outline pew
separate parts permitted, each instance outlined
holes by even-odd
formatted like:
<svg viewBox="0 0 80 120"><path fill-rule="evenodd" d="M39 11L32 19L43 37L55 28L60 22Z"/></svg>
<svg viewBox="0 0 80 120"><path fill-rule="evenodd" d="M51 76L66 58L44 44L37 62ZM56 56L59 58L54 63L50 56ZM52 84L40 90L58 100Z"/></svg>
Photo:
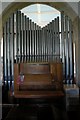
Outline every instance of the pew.
<svg viewBox="0 0 80 120"><path fill-rule="evenodd" d="M63 82L63 76L62 63L60 62L50 62L52 63L44 62L38 62L36 63L15 63L14 66L14 97L17 98L44 98L59 97L64 96L63 87L62 80Z"/></svg>

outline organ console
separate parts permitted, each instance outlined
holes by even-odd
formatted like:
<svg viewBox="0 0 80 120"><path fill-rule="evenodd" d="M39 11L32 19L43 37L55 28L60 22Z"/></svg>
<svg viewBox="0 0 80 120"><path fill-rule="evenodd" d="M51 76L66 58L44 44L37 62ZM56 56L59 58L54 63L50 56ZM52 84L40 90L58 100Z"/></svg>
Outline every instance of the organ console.
<svg viewBox="0 0 80 120"><path fill-rule="evenodd" d="M14 97L17 98L44 98L59 97L64 96L63 90L63 86L62 82L63 80L62 63L60 62L51 62L53 63L45 62L37 62L35 63L17 63L19 64L15 63L14 66Z"/></svg>

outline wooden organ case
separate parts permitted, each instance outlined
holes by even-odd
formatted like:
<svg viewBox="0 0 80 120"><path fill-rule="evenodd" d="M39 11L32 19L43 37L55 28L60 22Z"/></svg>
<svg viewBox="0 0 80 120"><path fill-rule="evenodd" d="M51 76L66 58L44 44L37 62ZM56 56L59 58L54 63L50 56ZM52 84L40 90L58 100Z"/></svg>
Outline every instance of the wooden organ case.
<svg viewBox="0 0 80 120"><path fill-rule="evenodd" d="M51 62L53 63L45 62L38 62L34 63L15 63L14 66L14 94L15 98L44 98L59 97L64 96L63 89L63 85L62 80L63 82L63 76L62 63L60 62Z"/></svg>
<svg viewBox="0 0 80 120"><path fill-rule="evenodd" d="M74 67L73 50L72 31L72 22L69 17L64 14L64 12L61 12L61 30L60 32L59 25L59 16L58 16L48 24L42 28L31 20L31 19L26 16L22 12L18 10L19 11L16 11L8 18L3 27L3 72L3 80L4 88L6 87L8 92L8 90L9 90L12 96L14 92L15 99L16 98L46 98L59 97L64 96L63 87L63 73L65 77L65 83L67 83L67 79L71 80L74 79ZM66 38L65 40L64 34L65 33ZM63 64L60 62L59 61L63 61ZM61 43L60 40L60 35L61 37ZM60 48L61 45L61 50Z"/></svg>

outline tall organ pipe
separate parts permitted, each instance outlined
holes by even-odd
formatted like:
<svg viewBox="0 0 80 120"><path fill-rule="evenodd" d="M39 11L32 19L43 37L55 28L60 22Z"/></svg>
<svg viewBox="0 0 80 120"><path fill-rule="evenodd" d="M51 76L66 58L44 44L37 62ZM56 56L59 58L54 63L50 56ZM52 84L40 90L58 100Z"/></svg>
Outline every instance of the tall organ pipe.
<svg viewBox="0 0 80 120"><path fill-rule="evenodd" d="M7 32L6 34L7 28L7 22L4 26L3 31L3 74L4 84L6 84L7 78Z"/></svg>
<svg viewBox="0 0 80 120"><path fill-rule="evenodd" d="M70 79L73 79L74 81L74 60L73 55L74 57L73 52L73 44L72 35L73 37L72 32L72 23L70 19L69 20L69 52L70 64Z"/></svg>
<svg viewBox="0 0 80 120"><path fill-rule="evenodd" d="M29 62L29 18L27 18L27 62Z"/></svg>
<svg viewBox="0 0 80 120"><path fill-rule="evenodd" d="M10 25L9 27L10 23L10 17L7 22L7 32L6 30L7 34L7 85L10 89L10 78L11 80L10 71Z"/></svg>
<svg viewBox="0 0 80 120"><path fill-rule="evenodd" d="M65 20L65 33L66 31L65 35L66 33L65 38L66 36L65 41L65 49L66 61L66 79L69 79L69 46L68 33L68 17L66 15Z"/></svg>
<svg viewBox="0 0 80 120"><path fill-rule="evenodd" d="M63 68L64 80L66 77L66 70L65 57L65 42L64 38L65 40L64 35L64 18L65 20L64 12L61 12L61 56L63 64Z"/></svg>
<svg viewBox="0 0 80 120"><path fill-rule="evenodd" d="M21 58L21 11L17 11L16 16L16 41L17 55L17 62L19 62L20 64Z"/></svg>
<svg viewBox="0 0 80 120"><path fill-rule="evenodd" d="M26 58L27 53L27 34L26 29L27 31L27 25L26 16L24 16L24 26L25 24L24 29L24 60L26 63L27 59L26 60L27 56Z"/></svg>
<svg viewBox="0 0 80 120"><path fill-rule="evenodd" d="M10 74L11 78L10 83L10 88L12 86L12 82L14 78L13 79L14 73L14 14L12 14L10 20Z"/></svg>

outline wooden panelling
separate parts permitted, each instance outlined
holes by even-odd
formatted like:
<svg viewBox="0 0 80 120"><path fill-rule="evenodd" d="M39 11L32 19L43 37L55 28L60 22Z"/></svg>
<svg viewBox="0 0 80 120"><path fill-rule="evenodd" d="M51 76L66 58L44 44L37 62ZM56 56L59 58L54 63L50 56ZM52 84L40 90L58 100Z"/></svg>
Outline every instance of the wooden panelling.
<svg viewBox="0 0 80 120"><path fill-rule="evenodd" d="M64 95L63 91L24 91L26 92L22 91L16 91L15 93L15 97L18 98L46 98L59 97L63 97Z"/></svg>
<svg viewBox="0 0 80 120"><path fill-rule="evenodd" d="M34 63L36 64L32 63L22 63L18 64L15 64L14 67L14 90L15 88L14 92L14 96L17 97L21 98L22 95L22 98L29 98L27 97L31 98L46 97L51 97L56 96L60 93L58 92L62 92L61 95L61 96L63 95L62 84L61 84L63 79L62 79L63 77L62 72L63 74L62 69L62 63Z"/></svg>
<svg viewBox="0 0 80 120"><path fill-rule="evenodd" d="M20 66L20 72L22 72L24 74L48 74L50 70L49 65L50 64L45 63L47 64L43 63L30 63L32 64L25 63L21 63Z"/></svg>
<svg viewBox="0 0 80 120"><path fill-rule="evenodd" d="M51 84L51 80L52 80L51 74L27 74L25 75L24 76L24 84L27 85L44 85L47 84L45 85Z"/></svg>
<svg viewBox="0 0 80 120"><path fill-rule="evenodd" d="M52 63L51 62L50 67L51 73L53 77L54 80L61 81L62 83L63 77L63 65L60 61L60 63L56 62Z"/></svg>
<svg viewBox="0 0 80 120"><path fill-rule="evenodd" d="M16 62L16 64L14 64L14 92L18 90L19 90L19 84L17 84L17 80L19 75L19 66Z"/></svg>
<svg viewBox="0 0 80 120"><path fill-rule="evenodd" d="M56 68L57 66L56 70L57 68L57 80L62 82L63 78L63 70L62 63L57 63Z"/></svg>

